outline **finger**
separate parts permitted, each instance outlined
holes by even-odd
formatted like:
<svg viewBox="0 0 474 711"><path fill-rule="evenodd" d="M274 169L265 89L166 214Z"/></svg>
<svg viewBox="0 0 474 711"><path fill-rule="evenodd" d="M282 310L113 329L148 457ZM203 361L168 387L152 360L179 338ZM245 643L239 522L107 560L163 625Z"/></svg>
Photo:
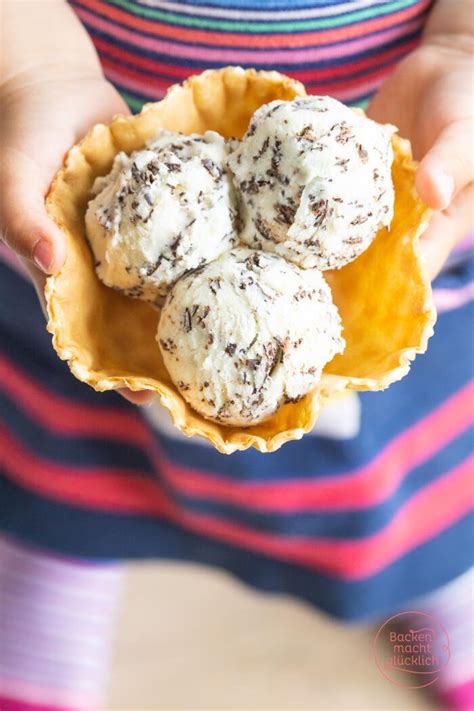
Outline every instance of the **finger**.
<svg viewBox="0 0 474 711"><path fill-rule="evenodd" d="M130 402L136 405L147 406L151 404L155 396L155 392L146 390L140 391L132 391L128 389L124 388L125 389L119 389L117 392Z"/></svg>
<svg viewBox="0 0 474 711"><path fill-rule="evenodd" d="M472 147L474 140L472 122L466 118L452 123L442 130L431 148L422 160L418 169L416 180L416 186L420 196L429 206L436 210L443 210L447 208L454 197L474 179L474 160Z"/></svg>
<svg viewBox="0 0 474 711"><path fill-rule="evenodd" d="M18 254L34 263L45 274L56 272L64 261L66 254L66 246L64 236L61 231L47 215L44 204L43 186L36 164L18 151L5 151L0 182L0 228L2 240Z"/></svg>
<svg viewBox="0 0 474 711"><path fill-rule="evenodd" d="M420 245L423 257L431 279L438 274L454 246L468 234L474 223L473 207L474 195L474 186L471 182L455 199L446 211L434 214L427 230L421 237Z"/></svg>

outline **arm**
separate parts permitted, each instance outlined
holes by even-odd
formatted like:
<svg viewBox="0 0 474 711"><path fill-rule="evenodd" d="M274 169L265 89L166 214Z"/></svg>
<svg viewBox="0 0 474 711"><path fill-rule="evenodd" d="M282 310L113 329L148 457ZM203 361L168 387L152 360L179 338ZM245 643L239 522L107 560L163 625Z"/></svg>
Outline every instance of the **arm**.
<svg viewBox="0 0 474 711"><path fill-rule="evenodd" d="M0 102L2 107L0 123L0 154L2 158L0 177L0 238L23 259L43 303L45 275L58 270L67 256L64 234L49 218L45 210L44 198L55 172L60 168L65 154L95 123L109 121L116 113L128 113L127 107L115 89L105 80L95 51L87 33L64 0L51 0L47 2L7 0L2 6L3 14L1 45L3 49L0 70ZM121 392L137 405L150 399L150 394Z"/></svg>
<svg viewBox="0 0 474 711"><path fill-rule="evenodd" d="M472 85L473 77L474 17L471 0L438 0L429 18L419 47L400 63L371 102L368 113L377 120L394 122L399 128L401 135L410 138L416 157L420 162L417 178L417 188L421 196L436 212L422 240L422 245L429 270L432 276L436 275L452 248L473 228L472 214L474 169L473 148L473 112Z"/></svg>
<svg viewBox="0 0 474 711"><path fill-rule="evenodd" d="M20 255L34 262L44 273L54 272L65 260L64 236L48 218L44 209L44 197L54 173L61 165L65 152L95 122L109 119L113 114L128 111L117 93L104 79L98 59L89 37L64 0L53 0L47 3L33 1L19 3L12 0L4 4L2 41L3 53L0 74L0 98L2 105L2 118L0 126L0 148L2 152L2 168L0 176L0 227L3 240Z"/></svg>

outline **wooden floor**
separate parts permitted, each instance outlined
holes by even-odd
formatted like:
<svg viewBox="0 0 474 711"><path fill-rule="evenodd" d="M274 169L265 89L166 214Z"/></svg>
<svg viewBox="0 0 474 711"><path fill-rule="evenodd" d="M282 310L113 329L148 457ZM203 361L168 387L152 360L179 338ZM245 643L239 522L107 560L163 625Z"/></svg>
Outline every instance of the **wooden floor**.
<svg viewBox="0 0 474 711"><path fill-rule="evenodd" d="M264 596L242 586L224 574L195 566L167 564L148 564L134 567L128 577L114 658L108 709L112 711L223 711L227 710L252 711L307 710L421 711L435 708L422 692L399 689L380 676L372 657L372 630L348 627L334 623L308 607L285 598Z"/></svg>

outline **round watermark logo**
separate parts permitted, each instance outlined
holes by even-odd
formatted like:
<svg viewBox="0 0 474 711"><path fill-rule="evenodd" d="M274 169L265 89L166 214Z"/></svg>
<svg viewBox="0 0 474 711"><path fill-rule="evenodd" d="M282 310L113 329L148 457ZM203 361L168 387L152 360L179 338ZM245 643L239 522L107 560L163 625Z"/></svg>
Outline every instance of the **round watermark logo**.
<svg viewBox="0 0 474 711"><path fill-rule="evenodd" d="M431 615L420 611L405 611L392 616L382 624L375 635L373 649L376 664L383 676L396 685L413 689L427 687L436 681L442 668L448 664L450 659L450 643L447 631L443 624Z"/></svg>

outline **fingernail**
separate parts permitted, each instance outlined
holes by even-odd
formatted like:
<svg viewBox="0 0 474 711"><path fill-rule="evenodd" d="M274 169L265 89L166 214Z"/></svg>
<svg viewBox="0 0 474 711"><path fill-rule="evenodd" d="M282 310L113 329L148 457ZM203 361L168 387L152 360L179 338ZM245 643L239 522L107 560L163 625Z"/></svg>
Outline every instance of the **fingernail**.
<svg viewBox="0 0 474 711"><path fill-rule="evenodd" d="M44 273L48 274L54 257L52 245L46 240L42 239L36 245L33 252L33 259L36 264Z"/></svg>
<svg viewBox="0 0 474 711"><path fill-rule="evenodd" d="M443 210L447 208L451 202L454 192L454 181L453 177L443 171L438 171L436 174L435 181L440 200L440 209Z"/></svg>

